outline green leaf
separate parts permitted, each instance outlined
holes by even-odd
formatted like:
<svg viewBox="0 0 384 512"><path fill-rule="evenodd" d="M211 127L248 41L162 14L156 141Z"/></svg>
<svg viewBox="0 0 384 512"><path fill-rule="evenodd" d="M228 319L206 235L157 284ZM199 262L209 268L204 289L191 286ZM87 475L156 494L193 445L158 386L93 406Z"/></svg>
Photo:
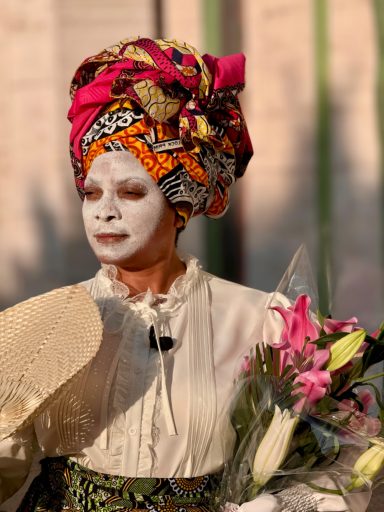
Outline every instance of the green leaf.
<svg viewBox="0 0 384 512"><path fill-rule="evenodd" d="M261 352L260 346L258 343L255 348L256 355L256 359L257 367L256 365L257 371L257 372L259 375L264 374L263 365L263 358Z"/></svg>
<svg viewBox="0 0 384 512"><path fill-rule="evenodd" d="M279 349L273 348L272 346L271 351L272 349L273 368L273 373L275 376L279 376L280 374L280 353Z"/></svg>
<svg viewBox="0 0 384 512"><path fill-rule="evenodd" d="M352 383L354 380L362 376L365 372L363 368L363 363L362 359L360 359L354 363L353 366L346 375L345 383L346 385L348 381Z"/></svg>
<svg viewBox="0 0 384 512"><path fill-rule="evenodd" d="M379 329L380 331L377 337L378 340L380 341L384 340L384 321L380 324Z"/></svg>
<svg viewBox="0 0 384 512"><path fill-rule="evenodd" d="M285 366L281 375L282 378L286 378L291 370L293 369L293 366L292 365L288 365L286 366Z"/></svg>
<svg viewBox="0 0 384 512"><path fill-rule="evenodd" d="M264 360L265 367L267 376L268 375L273 375L273 364L272 353L272 349L269 345L263 344Z"/></svg>
<svg viewBox="0 0 384 512"><path fill-rule="evenodd" d="M365 341L370 344L375 345L384 346L384 339L381 339L373 337L372 336L367 334Z"/></svg>
<svg viewBox="0 0 384 512"><path fill-rule="evenodd" d="M355 379L356 384L357 383L360 383L361 386L369 381L374 380L378 378L380 378L384 376L384 372L380 372L380 373L364 376Z"/></svg>
<svg viewBox="0 0 384 512"><path fill-rule="evenodd" d="M364 375L368 368L373 365L384 360L384 345L380 344L370 344L365 351L363 355L362 362L363 367L362 368L362 374Z"/></svg>
<svg viewBox="0 0 384 512"><path fill-rule="evenodd" d="M317 314L317 319L322 329L323 329L324 324L325 320L325 316L323 315L319 309L317 309L316 316Z"/></svg>
<svg viewBox="0 0 384 512"><path fill-rule="evenodd" d="M319 348L325 348L327 344L332 342L333 343L344 337L347 334L343 332L338 332L336 333L326 334L322 336L316 340L311 340L310 343L315 345Z"/></svg>

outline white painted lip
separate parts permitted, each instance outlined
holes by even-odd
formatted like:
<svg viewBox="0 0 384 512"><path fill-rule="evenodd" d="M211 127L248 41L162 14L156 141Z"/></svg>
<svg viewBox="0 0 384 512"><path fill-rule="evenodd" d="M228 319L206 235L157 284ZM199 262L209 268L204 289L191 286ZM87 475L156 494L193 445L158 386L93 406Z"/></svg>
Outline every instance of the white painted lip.
<svg viewBox="0 0 384 512"><path fill-rule="evenodd" d="M93 236L98 237L104 237L117 236L115 237L124 236L129 236L125 233L107 232L103 232L101 233L97 233Z"/></svg>
<svg viewBox="0 0 384 512"><path fill-rule="evenodd" d="M100 233L100 234L93 235L99 243L106 244L113 243L117 243L123 240L129 236L127 234L109 233Z"/></svg>

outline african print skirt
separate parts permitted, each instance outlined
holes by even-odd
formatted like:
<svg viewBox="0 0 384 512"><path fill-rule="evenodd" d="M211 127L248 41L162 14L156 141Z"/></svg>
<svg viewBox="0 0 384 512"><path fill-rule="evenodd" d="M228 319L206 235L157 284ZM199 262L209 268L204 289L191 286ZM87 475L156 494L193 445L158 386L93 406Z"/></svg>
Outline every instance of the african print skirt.
<svg viewBox="0 0 384 512"><path fill-rule="evenodd" d="M145 510L153 512L212 512L218 508L215 498L216 491L220 483L220 474L190 478L131 478L100 473L88 469L65 457L47 458L41 461L42 472L32 483L17 512L58 512L62 511L81 512L123 512L139 510Z"/></svg>

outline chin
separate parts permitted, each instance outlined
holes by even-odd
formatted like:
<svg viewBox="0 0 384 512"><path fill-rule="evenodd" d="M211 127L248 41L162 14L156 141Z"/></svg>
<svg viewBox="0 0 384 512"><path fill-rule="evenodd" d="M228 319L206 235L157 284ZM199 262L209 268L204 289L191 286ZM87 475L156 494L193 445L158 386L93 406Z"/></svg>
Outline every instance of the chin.
<svg viewBox="0 0 384 512"><path fill-rule="evenodd" d="M145 258L145 253L139 252L141 253L135 253L131 255L117 256L118 255L98 254L96 252L96 256L100 263L105 264L113 265L121 268L136 267L145 268L146 266L147 258Z"/></svg>
<svg viewBox="0 0 384 512"><path fill-rule="evenodd" d="M129 258L118 258L109 256L101 255L96 255L96 256L100 263L113 265L121 267L136 259L135 257Z"/></svg>

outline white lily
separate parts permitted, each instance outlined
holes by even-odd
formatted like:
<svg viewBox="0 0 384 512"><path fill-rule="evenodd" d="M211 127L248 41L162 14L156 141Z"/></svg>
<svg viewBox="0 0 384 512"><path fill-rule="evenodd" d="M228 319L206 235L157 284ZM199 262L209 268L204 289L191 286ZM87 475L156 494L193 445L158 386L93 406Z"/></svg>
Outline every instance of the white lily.
<svg viewBox="0 0 384 512"><path fill-rule="evenodd" d="M294 432L298 421L298 417L292 416L289 410L286 409L282 412L279 407L275 404L275 411L271 422L258 448L254 459L253 468L253 478L256 485L260 487L264 485L272 477L274 472L279 469L281 465L284 461L288 453Z"/></svg>

